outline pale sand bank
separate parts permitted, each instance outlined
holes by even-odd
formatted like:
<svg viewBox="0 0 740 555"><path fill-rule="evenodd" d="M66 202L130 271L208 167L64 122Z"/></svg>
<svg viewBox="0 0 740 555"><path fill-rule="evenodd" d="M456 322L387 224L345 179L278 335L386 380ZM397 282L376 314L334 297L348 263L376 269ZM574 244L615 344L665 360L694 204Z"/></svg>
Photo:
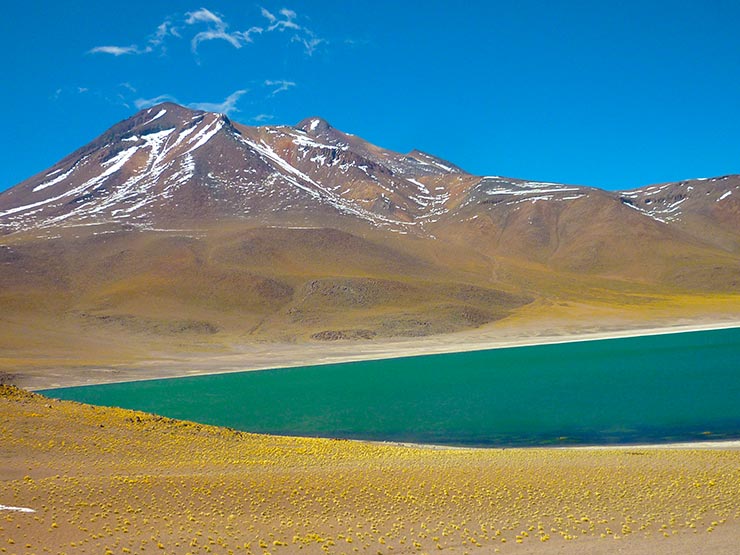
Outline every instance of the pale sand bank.
<svg viewBox="0 0 740 555"><path fill-rule="evenodd" d="M342 440L379 445L405 447L415 449L446 450L470 450L501 451L514 449L523 451L542 450L605 451L632 451L655 450L663 451L668 450L740 450L740 440L707 441L703 442L684 442L653 444L620 444L567 446L559 447L555 446L513 447L470 447L404 442L357 440Z"/></svg>
<svg viewBox="0 0 740 555"><path fill-rule="evenodd" d="M446 335L372 342L276 344L266 343L235 346L232 352L225 354L204 353L175 355L165 355L135 364L104 367L69 367L61 369L40 368L25 370L19 385L31 391L65 387L219 374L394 358L566 343L714 330L740 328L740 320L706 321L682 324L645 327L635 326L611 329L588 328L577 331L529 328L500 329L495 327Z"/></svg>
<svg viewBox="0 0 740 555"><path fill-rule="evenodd" d="M725 441L683 442L660 444L609 445L572 446L564 447L557 449L582 450L631 450L635 451L648 450L684 450L707 449L714 450L718 449L729 450L740 450L740 440L727 440Z"/></svg>

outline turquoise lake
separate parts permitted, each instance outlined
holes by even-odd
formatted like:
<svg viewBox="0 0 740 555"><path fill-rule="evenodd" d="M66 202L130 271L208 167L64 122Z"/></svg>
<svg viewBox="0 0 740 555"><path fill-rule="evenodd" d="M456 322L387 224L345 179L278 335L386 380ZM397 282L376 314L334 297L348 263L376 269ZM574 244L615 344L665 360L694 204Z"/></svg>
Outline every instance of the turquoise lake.
<svg viewBox="0 0 740 555"><path fill-rule="evenodd" d="M740 328L593 341L283 369L57 389L43 392L51 397L108 406L116 406L259 433L480 446L519 446L640 443L740 439Z"/></svg>

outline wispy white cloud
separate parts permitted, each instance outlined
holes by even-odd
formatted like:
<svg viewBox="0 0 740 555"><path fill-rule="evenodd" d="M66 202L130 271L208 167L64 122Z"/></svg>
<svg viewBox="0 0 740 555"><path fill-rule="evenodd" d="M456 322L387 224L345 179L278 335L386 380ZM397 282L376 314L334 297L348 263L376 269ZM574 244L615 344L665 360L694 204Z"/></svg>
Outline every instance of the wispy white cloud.
<svg viewBox="0 0 740 555"><path fill-rule="evenodd" d="M89 50L88 53L95 54L101 53L108 54L118 57L124 55L137 55L150 53L159 48L163 48L163 44L168 36L180 37L179 31L169 18L159 25L154 33L149 37L145 46L141 47L135 44L127 46L117 46L111 45L101 46L97 46Z"/></svg>
<svg viewBox="0 0 740 555"><path fill-rule="evenodd" d="M201 102L188 104L188 107L205 111L222 113L228 115L234 112L238 112L239 111L236 105L239 99L249 91L245 89L238 90L229 95L225 100L219 103Z"/></svg>
<svg viewBox="0 0 740 555"><path fill-rule="evenodd" d="M221 113L228 115L239 111L236 105L240 98L249 91L246 89L240 89L232 93L221 102L191 102L184 105L192 109ZM163 94L152 98L139 98L134 101L135 107L140 110L145 109L164 102L170 102L182 104L177 98L169 94Z"/></svg>
<svg viewBox="0 0 740 555"><path fill-rule="evenodd" d="M139 49L136 45L124 46L111 46L98 46L93 48L89 50L89 53L95 54L98 53L110 54L114 56L118 56L130 54L140 54L144 52Z"/></svg>
<svg viewBox="0 0 740 555"><path fill-rule="evenodd" d="M293 31L290 42L302 44L307 55L311 56L321 44L327 44L326 40L316 36L314 32L306 27L297 23L298 15L295 11L285 8L279 11L279 17L262 6L261 11L262 16L268 20L268 25L266 31L270 32L275 31L283 32L288 31Z"/></svg>
<svg viewBox="0 0 740 555"><path fill-rule="evenodd" d="M257 34L262 34L264 30L263 28L257 26L253 26L246 31L240 33L242 39L246 42L254 42L250 35Z"/></svg>
<svg viewBox="0 0 740 555"><path fill-rule="evenodd" d="M325 39L319 38L309 31L307 31L305 36L300 36L296 35L292 37L291 42L297 42L302 44L307 55L312 56L315 51L321 44L325 44L327 42Z"/></svg>
<svg viewBox="0 0 740 555"><path fill-rule="evenodd" d="M174 97L168 94L165 94L155 97L147 99L141 98L134 100L134 104L136 108L140 110L145 109L160 103L165 102L171 102L178 103L178 100Z"/></svg>
<svg viewBox="0 0 740 555"><path fill-rule="evenodd" d="M198 22L212 23L223 26L225 25L221 17L216 15L212 12L206 8L202 8L194 12L186 12L186 23L191 24Z"/></svg>
<svg viewBox="0 0 740 555"><path fill-rule="evenodd" d="M228 42L236 48L241 48L242 44L238 37L217 29L213 29L200 32L194 36L191 42L191 47L194 53L197 51L198 45L202 42L212 40L224 40Z"/></svg>
<svg viewBox="0 0 740 555"><path fill-rule="evenodd" d="M156 47L162 45L165 40L168 36L172 36L180 38L181 36L177 27L169 19L166 20L158 26L156 32L149 38L149 46Z"/></svg>
<svg viewBox="0 0 740 555"><path fill-rule="evenodd" d="M272 24L276 22L277 20L276 16L263 7L261 7L261 15L266 18L267 18L270 23Z"/></svg>
<svg viewBox="0 0 740 555"><path fill-rule="evenodd" d="M237 49L254 42L255 36L276 31L290 33L289 41L301 44L308 55L312 55L321 44L326 44L327 40L317 37L313 31L298 23L299 15L294 11L284 7L275 14L262 6L260 10L261 16L266 19L266 26L254 25L243 31L232 31L224 16L204 7L177 17L165 19L148 38L143 47L138 44L123 45L105 45L92 47L87 53L96 54L107 54L116 56L149 54L156 51L164 52L167 39L171 37L183 38L186 29L191 28L196 31L190 39L191 49L196 54L201 43L213 40L223 40Z"/></svg>
<svg viewBox="0 0 740 555"><path fill-rule="evenodd" d="M297 13L292 10L284 8L278 12L282 16L282 20L276 16L263 7L262 6L261 12L264 17L267 18L270 24L267 29L269 31L277 30L282 32L288 29L296 30L297 31L303 29L294 21L297 17Z"/></svg>
<svg viewBox="0 0 740 555"><path fill-rule="evenodd" d="M227 30L229 26L220 15L218 15L205 8L202 8L194 12L187 12L185 21L186 25L205 24L209 27L206 30L198 32L191 40L191 47L193 52L197 52L198 45L202 42L210 40L224 40L236 48L241 48L244 44L253 42L252 34L261 34L264 30L260 27L254 26L245 31L237 31L231 32Z"/></svg>
<svg viewBox="0 0 740 555"><path fill-rule="evenodd" d="M116 88L112 91L113 97L111 101L116 104L120 104L130 110L131 95L137 93L137 89L128 82L123 82L118 84Z"/></svg>
<svg viewBox="0 0 740 555"><path fill-rule="evenodd" d="M90 87L77 85L77 86L70 85L66 86L57 88L52 96L52 99L57 100L63 95L67 97L74 95L78 95L87 94L98 96L102 96L101 91L88 88Z"/></svg>
<svg viewBox="0 0 740 555"><path fill-rule="evenodd" d="M274 115L268 114L258 114L258 115L252 118L252 121L259 123L263 123L270 120L274 119Z"/></svg>
<svg viewBox="0 0 740 555"><path fill-rule="evenodd" d="M291 87L295 87L296 83L291 81L283 80L265 80L264 85L268 87L274 87L271 93L271 97L281 92L289 90Z"/></svg>

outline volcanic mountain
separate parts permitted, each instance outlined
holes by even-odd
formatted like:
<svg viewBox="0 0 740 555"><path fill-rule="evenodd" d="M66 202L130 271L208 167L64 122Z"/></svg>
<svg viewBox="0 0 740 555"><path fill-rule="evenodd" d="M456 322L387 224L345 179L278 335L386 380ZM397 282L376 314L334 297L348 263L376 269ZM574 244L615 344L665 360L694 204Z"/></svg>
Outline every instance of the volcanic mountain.
<svg viewBox="0 0 740 555"><path fill-rule="evenodd" d="M366 222L376 227L404 230L410 225L422 226L444 212L444 205L472 184L473 178L452 165L420 152L403 155L380 149L356 137L337 131L320 118L307 119L295 127L248 127L233 123L224 115L189 110L173 104L161 104L124 121L48 170L5 193L0 201L0 226L6 230L89 224L128 224L139 229L188 223L201 224L232 219L270 223L274 218L322 223L337 217Z"/></svg>
<svg viewBox="0 0 740 555"><path fill-rule="evenodd" d="M54 345L65 351L106 344L113 352L133 337L140 346L163 337L169 347L260 341L364 340L435 334L474 328L493 322L567 312L566 307L646 310L651 304L726 295L736 309L740 277L740 175L690 180L616 192L587 187L472 174L425 152L395 153L336 129L320 118L308 118L293 126L244 126L221 115L165 103L137 113L43 172L0 194L0 347L21 358L34 349Z"/></svg>

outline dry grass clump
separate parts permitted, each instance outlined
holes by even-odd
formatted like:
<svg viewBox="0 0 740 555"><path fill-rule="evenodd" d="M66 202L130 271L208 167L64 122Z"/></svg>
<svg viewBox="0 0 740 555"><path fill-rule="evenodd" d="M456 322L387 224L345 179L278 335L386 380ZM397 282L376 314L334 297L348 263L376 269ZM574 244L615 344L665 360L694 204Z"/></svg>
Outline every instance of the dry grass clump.
<svg viewBox="0 0 740 555"><path fill-rule="evenodd" d="M0 427L4 444L0 456L0 505L33 508L35 513L0 510L0 553L284 553L495 553L559 552L565 547L594 552L617 541L631 550L647 545L646 554L668 545L673 552L693 536L707 546L713 537L736 539L740 526L740 451L678 450L517 450L437 449L315 439L263 436L168 419L138 412L55 401L0 384Z"/></svg>

